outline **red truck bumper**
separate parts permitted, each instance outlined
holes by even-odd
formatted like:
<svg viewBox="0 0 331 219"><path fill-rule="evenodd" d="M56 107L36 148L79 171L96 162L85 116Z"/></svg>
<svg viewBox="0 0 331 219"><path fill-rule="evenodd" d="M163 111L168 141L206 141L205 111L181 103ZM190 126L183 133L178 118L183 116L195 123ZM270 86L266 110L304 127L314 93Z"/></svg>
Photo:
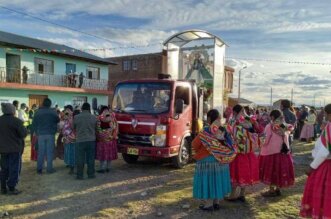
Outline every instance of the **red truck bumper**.
<svg viewBox="0 0 331 219"><path fill-rule="evenodd" d="M145 147L128 145L118 144L118 146L119 152L127 154L142 156L154 157L167 158L171 157L176 156L178 155L179 149L180 146L164 147Z"/></svg>

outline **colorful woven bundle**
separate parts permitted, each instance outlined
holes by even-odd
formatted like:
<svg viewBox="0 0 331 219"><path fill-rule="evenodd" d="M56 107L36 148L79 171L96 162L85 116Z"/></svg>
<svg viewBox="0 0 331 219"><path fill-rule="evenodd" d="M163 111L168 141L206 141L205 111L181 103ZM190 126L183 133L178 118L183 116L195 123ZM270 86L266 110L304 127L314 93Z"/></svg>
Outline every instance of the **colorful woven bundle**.
<svg viewBox="0 0 331 219"><path fill-rule="evenodd" d="M248 153L252 152L255 148L260 148L263 142L263 136L256 132L256 131L252 122L256 123L256 121L254 117L248 118L241 117L239 120L231 119L229 123L228 122L227 130L231 130L229 132L234 140L234 144L236 144L238 148L240 153Z"/></svg>
<svg viewBox="0 0 331 219"><path fill-rule="evenodd" d="M225 141L221 141L216 138L211 134L206 131L204 131L199 133L199 136L201 141L204 146L208 151L211 154L221 163L226 164L232 162L235 158L237 153L237 149L236 147L229 144Z"/></svg>
<svg viewBox="0 0 331 219"><path fill-rule="evenodd" d="M115 116L113 113L108 113L110 112L101 114L98 118L97 127L97 140L103 142L108 142L113 140L117 138L118 131L118 127Z"/></svg>
<svg viewBox="0 0 331 219"><path fill-rule="evenodd" d="M73 128L73 116L72 112L69 109L65 110L63 117L62 116L64 124L62 130L63 139L63 143L66 144L74 143L76 138Z"/></svg>

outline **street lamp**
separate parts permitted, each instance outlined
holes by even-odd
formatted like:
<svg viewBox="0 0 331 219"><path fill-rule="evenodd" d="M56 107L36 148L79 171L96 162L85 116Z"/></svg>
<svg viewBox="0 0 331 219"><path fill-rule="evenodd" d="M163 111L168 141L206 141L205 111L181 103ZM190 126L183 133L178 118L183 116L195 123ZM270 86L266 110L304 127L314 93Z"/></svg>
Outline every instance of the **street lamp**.
<svg viewBox="0 0 331 219"><path fill-rule="evenodd" d="M238 105L240 101L240 92L241 86L240 88L241 82L241 72L242 70L247 68L247 66L245 65L239 70L239 74L238 89Z"/></svg>

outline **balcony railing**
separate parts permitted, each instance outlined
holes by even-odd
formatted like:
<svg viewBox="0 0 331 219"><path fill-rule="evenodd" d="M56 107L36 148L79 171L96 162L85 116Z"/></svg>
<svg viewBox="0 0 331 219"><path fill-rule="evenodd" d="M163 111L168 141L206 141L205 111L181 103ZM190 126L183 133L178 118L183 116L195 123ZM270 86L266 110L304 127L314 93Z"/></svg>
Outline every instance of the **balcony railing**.
<svg viewBox="0 0 331 219"><path fill-rule="evenodd" d="M102 79L98 80L94 79L88 79L84 77L80 77L79 74L60 75L50 74L44 74L36 73L29 71L28 72L20 69L12 69L0 67L0 82L15 83L36 85L49 86L67 87L74 88L78 88L96 90L108 90L110 84L108 80Z"/></svg>

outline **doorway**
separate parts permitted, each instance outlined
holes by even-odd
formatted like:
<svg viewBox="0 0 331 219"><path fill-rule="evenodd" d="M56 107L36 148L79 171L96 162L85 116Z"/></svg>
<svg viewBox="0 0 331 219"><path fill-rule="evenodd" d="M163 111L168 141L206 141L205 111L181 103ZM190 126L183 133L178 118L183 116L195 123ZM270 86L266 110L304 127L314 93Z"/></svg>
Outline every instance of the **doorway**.
<svg viewBox="0 0 331 219"><path fill-rule="evenodd" d="M31 109L33 104L35 104L39 107L42 106L43 102L45 98L49 98L48 97L47 95L29 95L29 108Z"/></svg>
<svg viewBox="0 0 331 219"><path fill-rule="evenodd" d="M21 83L21 68L20 57L19 55L9 54L7 52L6 57L6 72L7 72L6 76L7 82L16 83Z"/></svg>

